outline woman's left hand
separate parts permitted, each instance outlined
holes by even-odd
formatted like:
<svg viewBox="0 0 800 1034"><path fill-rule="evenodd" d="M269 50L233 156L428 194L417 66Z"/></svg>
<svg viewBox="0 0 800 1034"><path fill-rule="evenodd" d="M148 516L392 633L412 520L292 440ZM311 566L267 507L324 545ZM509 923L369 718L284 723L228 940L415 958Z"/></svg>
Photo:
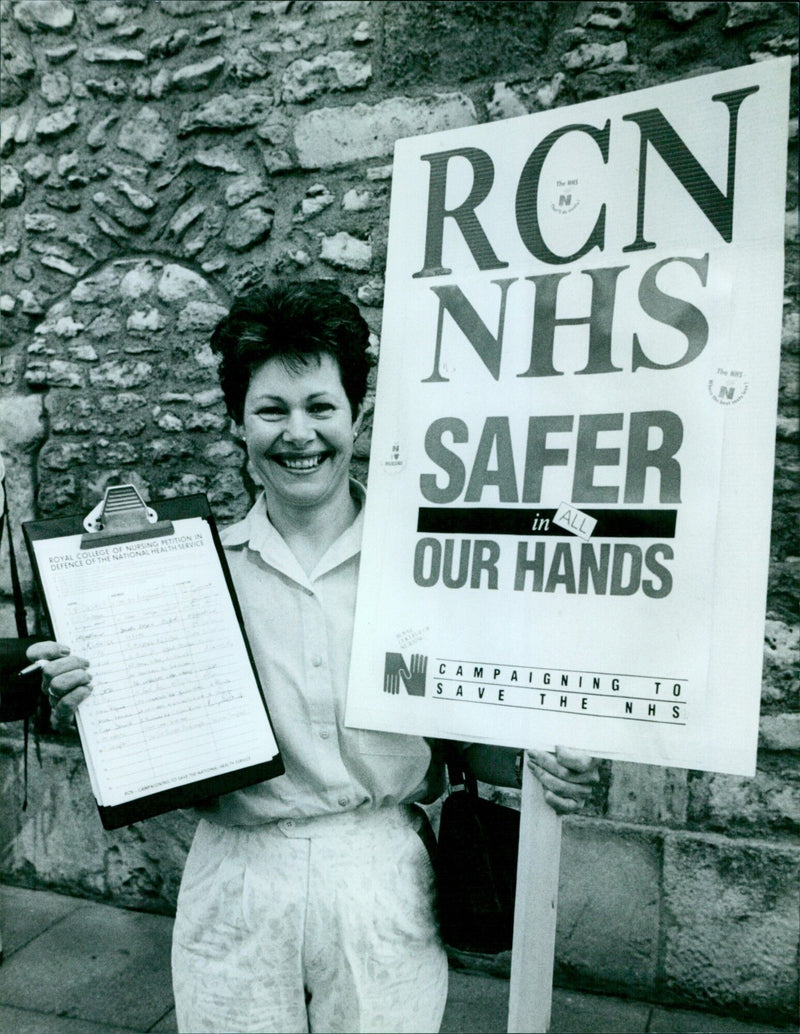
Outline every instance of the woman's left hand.
<svg viewBox="0 0 800 1034"><path fill-rule="evenodd" d="M534 750L525 751L528 767L543 786L547 803L559 814L568 814L578 812L590 796L593 788L599 781L599 768L600 760L584 752L556 746L556 753Z"/></svg>

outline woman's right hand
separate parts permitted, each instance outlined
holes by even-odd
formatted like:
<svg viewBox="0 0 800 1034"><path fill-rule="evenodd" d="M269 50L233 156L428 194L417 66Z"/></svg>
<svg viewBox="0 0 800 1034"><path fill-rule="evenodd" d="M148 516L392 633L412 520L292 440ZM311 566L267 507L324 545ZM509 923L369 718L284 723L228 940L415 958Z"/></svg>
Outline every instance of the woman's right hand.
<svg viewBox="0 0 800 1034"><path fill-rule="evenodd" d="M28 658L33 661L42 661L42 691L47 695L51 710L51 723L54 729L63 728L71 724L79 704L88 697L92 690L92 680L88 661L69 653L69 648L62 644L51 642L43 642L32 645L27 652Z"/></svg>

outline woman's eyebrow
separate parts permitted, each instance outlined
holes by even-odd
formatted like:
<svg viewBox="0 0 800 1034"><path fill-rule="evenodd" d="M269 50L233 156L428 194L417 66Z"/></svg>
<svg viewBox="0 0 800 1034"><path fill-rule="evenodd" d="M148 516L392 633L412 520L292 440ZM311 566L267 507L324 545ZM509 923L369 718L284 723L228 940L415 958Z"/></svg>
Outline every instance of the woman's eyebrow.
<svg viewBox="0 0 800 1034"><path fill-rule="evenodd" d="M255 394L252 398L252 404L257 404L265 402L285 403L286 399L282 396L278 394L264 393ZM322 398L330 398L330 392L324 389L319 391L313 392L304 397L304 401L311 401Z"/></svg>

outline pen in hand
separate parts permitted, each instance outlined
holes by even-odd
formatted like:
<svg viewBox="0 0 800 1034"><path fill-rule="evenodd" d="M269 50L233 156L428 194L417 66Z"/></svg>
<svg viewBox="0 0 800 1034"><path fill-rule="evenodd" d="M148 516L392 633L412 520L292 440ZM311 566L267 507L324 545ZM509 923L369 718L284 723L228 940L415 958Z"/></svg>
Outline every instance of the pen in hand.
<svg viewBox="0 0 800 1034"><path fill-rule="evenodd" d="M29 674L37 670L41 670L48 662L44 659L39 659L21 670L18 674L19 677Z"/></svg>

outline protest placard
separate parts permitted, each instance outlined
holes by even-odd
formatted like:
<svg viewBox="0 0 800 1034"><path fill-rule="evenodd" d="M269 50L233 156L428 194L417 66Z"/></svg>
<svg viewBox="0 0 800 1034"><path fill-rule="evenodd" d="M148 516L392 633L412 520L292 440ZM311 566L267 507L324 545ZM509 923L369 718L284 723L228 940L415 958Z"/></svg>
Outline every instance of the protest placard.
<svg viewBox="0 0 800 1034"><path fill-rule="evenodd" d="M365 531L346 721L351 726L524 747L563 744L618 759L743 774L754 772L762 658L782 297L786 134L790 62L776 60L520 118L401 140L395 151L384 313Z"/></svg>

